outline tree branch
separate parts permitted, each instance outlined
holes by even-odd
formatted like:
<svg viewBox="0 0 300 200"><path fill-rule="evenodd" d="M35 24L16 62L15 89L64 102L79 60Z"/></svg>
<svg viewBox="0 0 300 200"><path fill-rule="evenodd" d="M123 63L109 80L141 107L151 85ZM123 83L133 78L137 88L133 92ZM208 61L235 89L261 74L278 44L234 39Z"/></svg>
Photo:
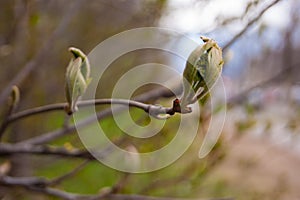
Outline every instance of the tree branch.
<svg viewBox="0 0 300 200"><path fill-rule="evenodd" d="M60 156L76 158L95 159L94 158L89 152L85 150L77 149L68 150L64 148L59 147L39 146L33 145L29 145L11 144L1 143L0 146L0 155L2 156L16 154L32 154L51 155Z"/></svg>
<svg viewBox="0 0 300 200"><path fill-rule="evenodd" d="M57 130L53 131L25 140L18 143L17 144L27 145L30 144L44 144L48 142L50 142L58 138L71 133L77 129L82 128L89 125L90 124L95 122L96 121L94 120L99 120L111 115L111 111L110 109L106 109L97 113L97 117L96 119L92 116L82 120L77 123L75 127L75 125L70 125ZM118 112L124 109L123 107L118 107L117 110Z"/></svg>
<svg viewBox="0 0 300 200"><path fill-rule="evenodd" d="M268 79L264 80L257 84L253 86L248 88L236 95L232 97L227 100L227 104L230 106L241 103L242 101L246 99L247 95L253 90L259 87L263 87L273 83L275 82L278 83L278 81L282 81L288 78L288 75L292 69L298 66L299 66L300 63L297 63L295 64L283 69L279 72L273 76Z"/></svg>
<svg viewBox="0 0 300 200"><path fill-rule="evenodd" d="M55 189L46 187L46 186L48 182L46 179L35 177L17 177L19 178L7 176L4 176L0 178L0 184L2 185L15 187L16 186L22 187L29 190L39 192L44 194L53 196L68 200L75 200L77 197L77 195L69 193Z"/></svg>
<svg viewBox="0 0 300 200"><path fill-rule="evenodd" d="M82 128L89 125L90 124L95 122L95 120L99 120L103 119L109 116L113 113L112 112L110 108L101 111L97 113L97 117L96 119L92 116L82 120L77 123L76 126L74 125L67 126L57 130L53 131L22 141L16 144L23 144L21 145L30 144L44 144L48 142L52 141L64 135L71 133L77 129ZM165 88L157 88L159 89L154 89L149 91L134 98L134 100L139 101L149 101L154 100L160 97L164 97L166 98L173 97L174 93L169 90ZM124 110L125 108L124 106L120 106L115 109L116 112L120 112ZM180 91L180 87L173 86L177 89L175 89L175 93L179 93Z"/></svg>
<svg viewBox="0 0 300 200"><path fill-rule="evenodd" d="M94 100L89 100L78 102L78 107L83 107L95 105L116 104L122 105L139 108L145 111L146 112L151 114L152 112L156 114L168 114L172 115L176 112L181 112L178 110L174 111L173 107L168 108L160 106L148 104L132 100L120 99L98 99ZM19 112L15 114L12 114L8 119L8 123L11 123L17 120L30 116L47 112L53 111L64 110L67 105L67 103L55 103L57 104L52 104L39 107L37 107Z"/></svg>
<svg viewBox="0 0 300 200"><path fill-rule="evenodd" d="M260 13L247 23L243 29L239 32L229 41L224 45L222 49L225 50L228 48L250 28L256 21L258 21L267 10L281 1L282 0L275 0L267 6L263 9L262 9Z"/></svg>
<svg viewBox="0 0 300 200"><path fill-rule="evenodd" d="M188 198L183 198L165 197L155 197L139 195L135 195L117 194L110 194L106 196L107 199L114 200L196 200L196 199ZM233 198L213 198L211 199L197 199L198 200L233 200Z"/></svg>
<svg viewBox="0 0 300 200"><path fill-rule="evenodd" d="M161 197L155 197L139 195L121 194L102 194L86 195L71 193L56 189L47 187L49 181L42 178L34 177L16 177L4 176L0 178L0 184L3 185L13 187L17 186L25 188L25 189L41 193L47 195L58 197L62 199L71 200L103 200L107 199L114 200L192 200L194 199L183 198ZM214 198L212 199L206 199L208 200L233 200L233 198Z"/></svg>
<svg viewBox="0 0 300 200"><path fill-rule="evenodd" d="M50 181L49 181L47 185L50 186L58 185L59 184L65 180L75 175L76 174L86 166L90 161L91 160L86 160L84 161L79 165L73 169L69 172L53 179Z"/></svg>

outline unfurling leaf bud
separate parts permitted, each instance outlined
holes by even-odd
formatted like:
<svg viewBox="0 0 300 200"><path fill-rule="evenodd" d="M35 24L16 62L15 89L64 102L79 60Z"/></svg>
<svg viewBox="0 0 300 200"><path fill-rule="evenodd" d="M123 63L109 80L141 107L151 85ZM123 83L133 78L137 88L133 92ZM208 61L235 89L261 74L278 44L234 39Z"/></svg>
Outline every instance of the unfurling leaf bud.
<svg viewBox="0 0 300 200"><path fill-rule="evenodd" d="M201 37L204 43L204 44L196 48L190 55L186 63L183 75L183 84L184 90L183 95L180 100L180 104L182 109L188 110L190 109L186 106L194 103L198 100L205 96L210 90L216 82L219 77L221 73L224 62L222 56L222 50L214 40L205 37Z"/></svg>
<svg viewBox="0 0 300 200"><path fill-rule="evenodd" d="M77 111L77 103L80 98L85 92L91 80L90 75L90 65L87 56L80 50L76 48L70 46L69 51L75 56L71 60L67 68L65 78L66 83L65 87L66 97L68 104L66 108L66 112L70 115L76 111Z"/></svg>

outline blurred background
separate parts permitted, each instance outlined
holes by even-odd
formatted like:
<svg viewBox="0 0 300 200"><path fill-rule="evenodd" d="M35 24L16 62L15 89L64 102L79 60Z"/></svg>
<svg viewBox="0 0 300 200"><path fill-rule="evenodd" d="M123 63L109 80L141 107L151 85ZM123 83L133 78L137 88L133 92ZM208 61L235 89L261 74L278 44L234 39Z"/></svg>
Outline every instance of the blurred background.
<svg viewBox="0 0 300 200"><path fill-rule="evenodd" d="M35 107L65 101L64 92L64 80L65 70L71 56L67 50L71 46L77 47L87 53L102 41L116 34L129 29L149 26L170 28L182 32L200 44L200 35L214 38L224 50L225 67L222 74L226 90L228 107L226 121L221 137L211 153L203 159L198 158L198 151L209 121L209 116L201 115L201 127L195 141L183 156L173 164L158 171L142 174L127 174L113 170L95 161L90 161L78 172L55 186L61 190L83 194L95 194L105 187L118 186L118 193L140 194L145 195L195 198L232 197L239 199L300 199L300 136L300 77L299 73L300 57L300 2L296 0L273 1L269 0L184 0L134 0L130 1L80 0L1 0L0 5L0 113L3 121L7 108L7 101L12 85L17 85L21 93L21 99L16 112ZM14 177L33 176L45 177L50 179L64 174L73 169L85 159L78 158L67 158L59 156L21 154L0 157L0 170L10 165L7 174ZM169 53L151 49L144 49L131 52L114 61L104 76L103 83L107 84L107 90L97 93L98 98L108 97L111 93L114 84L122 74L137 65L151 62L162 63L183 71L185 61ZM65 112L59 111L29 117L14 122L8 126L3 135L2 142L15 143L59 129L65 124ZM107 136L124 148L133 147L142 152L152 151L165 145L173 138L176 131L176 118L167 123L162 131L156 136L142 140L129 137L116 127L112 118L108 117L99 122L111 135ZM20 188L2 186L0 188L0 194L3 199L57 199ZM74 131L46 144L54 147L75 148L84 148ZM148 124L146 114L133 109L133 116L139 125ZM173 98L161 98L147 103L171 103ZM140 94L157 87L149 85L139 89L136 94ZM185 45L179 42L177 48ZM99 107L99 112L106 107ZM260 15L267 8L266 12Z"/></svg>

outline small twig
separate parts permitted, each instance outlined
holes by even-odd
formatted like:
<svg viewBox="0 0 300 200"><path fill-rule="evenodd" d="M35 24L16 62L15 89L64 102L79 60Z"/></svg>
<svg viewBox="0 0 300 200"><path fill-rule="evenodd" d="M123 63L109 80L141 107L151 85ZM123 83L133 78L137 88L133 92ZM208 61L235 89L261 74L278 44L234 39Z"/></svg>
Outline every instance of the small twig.
<svg viewBox="0 0 300 200"><path fill-rule="evenodd" d="M11 105L7 110L4 115L3 120L0 126L0 140L1 140L4 133L9 124L9 117L11 116L14 109L13 105Z"/></svg>
<svg viewBox="0 0 300 200"><path fill-rule="evenodd" d="M73 169L69 172L58 177L54 179L53 179L47 183L47 186L52 186L60 184L60 183L69 178L73 176L85 167L90 161L91 160L86 160L84 161L79 165Z"/></svg>
<svg viewBox="0 0 300 200"><path fill-rule="evenodd" d="M172 115L176 112L181 112L178 108L174 106L169 108L164 107L155 105L147 104L132 100L118 99L100 99L96 100L90 100L79 102L78 104L79 108L81 106L101 105L106 104L117 104L130 106L134 107L139 108L150 114L152 116L159 118L161 113L162 114ZM53 104L35 108L23 111L10 116L8 120L8 124L12 122L25 117L37 114L54 110L64 110L66 103L59 103L57 104ZM48 140L48 136L52 137L56 135L62 135L65 133L74 131L77 127L78 129L82 123L79 122L76 127L74 126L66 126L63 128L49 133L42 136L37 136L39 137L38 141L32 141L29 143L33 144L42 143L45 139ZM112 112L110 110L106 110L97 115L98 119L107 116ZM88 118L82 122L89 123L92 119Z"/></svg>
<svg viewBox="0 0 300 200"><path fill-rule="evenodd" d="M112 145L108 145L100 150L94 149L90 149L89 151L82 149L78 149L74 148L70 150L60 147L54 147L42 145L36 145L25 143L18 143L14 144L4 143L0 143L0 156L10 155L15 154L26 154L47 155L60 156L64 157L75 158L82 158L90 160L95 160L96 158L92 155L97 155L97 158L103 158L107 157L108 154L112 153L114 149ZM116 142L120 143L124 139L122 139Z"/></svg>
<svg viewBox="0 0 300 200"><path fill-rule="evenodd" d="M195 163L194 163L187 165L187 166L177 177L176 175L171 177L167 179L157 178L159 179L154 180L148 184L138 192L145 194L149 193L150 189L152 191L156 189L162 188L166 188L175 185L173 184L177 184L182 181L190 180L191 177L198 168L197 164Z"/></svg>
<svg viewBox="0 0 300 200"><path fill-rule="evenodd" d="M0 183L1 185L10 186L17 186L26 188L26 189L42 193L44 194L53 196L58 197L64 199L71 200L76 199L77 195L69 193L59 190L46 187L48 181L42 178L34 177L16 177L4 176L0 178Z"/></svg>
<svg viewBox="0 0 300 200"><path fill-rule="evenodd" d="M64 148L58 147L41 146L31 145L21 145L17 143L18 144L11 144L1 143L0 146L0 155L5 155L20 154L32 154L51 155L60 156L76 158L95 159L94 158L89 152L85 150L77 149L68 150Z"/></svg>
<svg viewBox="0 0 300 200"><path fill-rule="evenodd" d="M53 131L25 140L18 143L17 144L25 145L40 144L44 144L52 141L67 134L69 134L73 132L77 129L84 127L94 122L96 121L94 120L99 120L104 118L110 115L111 114L111 110L110 109L106 109L106 110L98 112L97 114L97 118L94 118L94 116L86 118L80 121L74 125L72 125ZM124 108L120 107L119 106L118 110L122 110Z"/></svg>
<svg viewBox="0 0 300 200"><path fill-rule="evenodd" d="M41 193L47 195L58 197L62 199L71 200L103 200L107 199L114 200L195 200L197 199L185 198L162 197L145 196L141 195L119 194L109 194L101 195L103 194L85 195L79 194L66 192L58 189L51 188L46 186L49 181L42 178L34 177L15 177L5 176L0 178L0 184L2 185L14 187L15 186L22 187L29 190ZM233 198L214 198L212 199L201 199L204 200L233 200ZM196 200L201 200L200 198Z"/></svg>
<svg viewBox="0 0 300 200"><path fill-rule="evenodd" d="M130 174L131 173L125 173L125 175L124 173L118 182L112 187L110 194L111 193L119 193L122 189L126 183Z"/></svg>
<svg viewBox="0 0 300 200"><path fill-rule="evenodd" d="M167 114L172 115L176 112L180 112L180 110L176 109L175 111L172 106L169 108L155 105L147 104L140 102L132 100L120 99L98 99L94 100L89 100L78 102L78 107L83 107L95 105L116 104L122 105L139 108L150 114L156 115L161 114ZM12 115L8 118L8 123L10 123L23 118L30 116L47 112L52 111L64 110L67 104L68 103L55 103L57 104L52 104L34 108L26 110L16 113Z"/></svg>
<svg viewBox="0 0 300 200"><path fill-rule="evenodd" d="M111 115L112 113L113 112L109 109L105 109L105 110L99 112L98 111L96 119L94 116L88 117L80 121L74 125L67 126L57 130L46 133L42 135L38 136L22 141L16 144L28 145L26 144L43 144L54 140L64 135L71 133L77 129L79 129L88 125L92 123L96 120L100 120ZM123 110L125 108L123 107L119 107L115 109L115 112L119 112ZM159 109L161 108L159 107L158 107Z"/></svg>
<svg viewBox="0 0 300 200"><path fill-rule="evenodd" d="M101 188L100 192L98 193L106 197L111 194L115 194L119 193L122 188L124 185L129 175L129 173L125 173L121 178L120 180L115 183L112 187L107 187ZM97 199L96 197L95 200Z"/></svg>
<svg viewBox="0 0 300 200"><path fill-rule="evenodd" d="M94 120L100 120L112 115L112 112L110 108L107 108L97 113L97 117L96 119L92 116L87 118L80 121L76 125L71 125L60 129L43 134L20 142L18 144L26 145L31 144L43 144L47 143L67 134L71 133L77 129L85 127L94 122L96 121ZM160 97L164 97L166 98L173 97L174 93L168 89L162 87L160 88L154 89L140 95L134 98L134 100L139 101L149 101L154 100ZM170 87L175 89L173 90L176 94L180 93L180 87L177 86L178 82L172 80L171 85ZM115 109L115 112L119 112L124 111L125 107L120 106Z"/></svg>
<svg viewBox="0 0 300 200"><path fill-rule="evenodd" d="M184 198L166 197L156 197L152 196L136 195L117 194L116 194L110 194L104 197L108 198L106 199L115 200L233 200L233 198L214 198L210 199L206 198L199 198L195 199L191 198Z"/></svg>
<svg viewBox="0 0 300 200"><path fill-rule="evenodd" d="M48 182L49 181L43 178L31 177L23 177L15 178L8 176L4 176L0 178L0 180L3 184L3 182L8 185L22 185L39 186L43 186L47 185Z"/></svg>

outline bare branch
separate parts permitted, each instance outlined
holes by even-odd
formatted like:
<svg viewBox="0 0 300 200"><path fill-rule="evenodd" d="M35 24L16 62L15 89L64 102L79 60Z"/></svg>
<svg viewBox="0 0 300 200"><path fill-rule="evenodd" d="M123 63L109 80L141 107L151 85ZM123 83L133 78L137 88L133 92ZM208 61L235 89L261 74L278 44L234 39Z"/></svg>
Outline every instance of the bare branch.
<svg viewBox="0 0 300 200"><path fill-rule="evenodd" d="M230 46L239 38L256 22L258 21L267 10L281 1L282 0L275 0L267 6L263 9L262 9L260 13L247 23L243 29L238 33L229 41L223 46L223 50L225 50Z"/></svg>
<svg viewBox="0 0 300 200"><path fill-rule="evenodd" d="M92 123L96 121L94 120L99 120L111 115L111 111L110 109L106 109L106 110L98 112L97 114L97 118L91 117L84 119L77 123L75 127L75 125L70 125L57 130L46 133L42 135L41 135L25 140L18 143L17 144L27 145L28 144L44 144L48 142L52 141L58 138L71 133L75 131L77 129L87 126ZM119 107L117 111L119 111L123 109L122 107Z"/></svg>
<svg viewBox="0 0 300 200"><path fill-rule="evenodd" d="M4 183L8 185L20 185L37 186L45 186L48 182L47 180L43 178L31 177L22 177L16 178L8 176L4 176L0 178L1 183Z"/></svg>
<svg viewBox="0 0 300 200"><path fill-rule="evenodd" d="M67 134L69 134L76 130L76 127L78 128L83 127L83 126L84 125L79 126L78 124L75 126L76 125L72 125L66 126L60 129L43 134L17 143L18 144L26 145L29 144L44 144L48 142L52 141ZM82 124L84 123L82 122L88 122L83 124L86 125L88 125L93 122L95 121L93 120L88 121L88 119L85 119L78 123Z"/></svg>
<svg viewBox="0 0 300 200"><path fill-rule="evenodd" d="M77 197L77 195L69 193L55 189L44 187L47 185L48 181L42 178L32 177L17 177L19 178L7 176L4 176L0 178L0 183L1 185L10 186L16 186L23 187L26 189L33 191L39 192L44 194L53 196L69 200L75 200Z"/></svg>
<svg viewBox="0 0 300 200"><path fill-rule="evenodd" d="M89 100L78 102L78 107L83 107L95 105L116 104L122 105L139 108L149 113L151 111L155 113L162 114L174 114L173 109L171 108L162 107L154 105L142 103L137 101L132 100L120 99L98 99L94 100ZM21 112L11 115L8 120L9 122L10 123L23 118L30 116L47 112L51 111L64 110L67 104L68 103L55 103L57 104L52 104L48 105L25 110Z"/></svg>
<svg viewBox="0 0 300 200"><path fill-rule="evenodd" d="M115 200L197 200L195 199L182 198L164 197L155 197L139 195L117 194L106 194L84 195L80 194L70 193L60 190L52 188L46 186L48 182L48 180L36 177L16 177L4 176L0 178L0 184L13 187L13 186L17 186L22 187L28 190L35 191L47 195L58 197L62 199L71 200L102 200L106 199ZM212 199L206 199L208 200L233 200L233 198L214 198Z"/></svg>
<svg viewBox="0 0 300 200"><path fill-rule="evenodd" d="M79 165L69 172L65 174L61 175L63 176L55 177L57 178L50 180L52 181L49 181L47 185L50 186L58 185L59 184L65 180L75 175L76 174L86 166L90 161L91 160L86 160Z"/></svg>
<svg viewBox="0 0 300 200"><path fill-rule="evenodd" d="M165 197L155 197L139 195L134 195L116 194L110 194L106 196L107 199L114 200L206 200L204 199L200 199L184 198ZM233 200L233 198L214 198L212 199L206 199L207 200Z"/></svg>
<svg viewBox="0 0 300 200"><path fill-rule="evenodd" d="M243 102L249 93L255 89L260 87L264 87L275 82L277 83L287 78L289 76L287 76L293 68L299 66L300 63L296 63L298 64L295 64L283 69L278 73L266 80L262 81L259 83L247 89L232 97L227 100L227 103L229 106Z"/></svg>
<svg viewBox="0 0 300 200"><path fill-rule="evenodd" d="M23 145L28 144L44 144L48 142L52 141L64 135L69 134L76 130L84 127L89 125L90 124L95 122L95 120L96 120L100 120L109 116L113 113L112 112L110 108L108 108L97 113L97 119L94 118L93 116L80 121L76 125L70 125L54 131L46 133L42 135L31 138L18 143ZM160 97L173 97L174 93L169 90L165 88L159 88L147 92L136 97L134 100L139 101L148 101L156 99ZM115 109L115 112L120 112L124 110L125 108L124 106L120 106ZM179 93L179 87L174 86L178 89L174 91Z"/></svg>
<svg viewBox="0 0 300 200"><path fill-rule="evenodd" d="M64 148L57 147L41 146L27 145L13 144L9 144L1 143L0 146L0 155L4 155L19 154L19 153L26 154L35 154L48 155L52 155L68 157L77 158L94 159L94 158L89 152L85 150L77 149L68 150Z"/></svg>
<svg viewBox="0 0 300 200"><path fill-rule="evenodd" d="M131 100L115 99L101 99L97 100L91 100L78 103L81 106L88 106L96 104L100 105L101 104L114 104L127 105L141 109L155 117L159 117L160 114L165 114L172 115L176 112L180 112L180 110L175 110L174 107L167 108L165 107L148 104L143 103ZM94 117L90 117L77 123L76 128L74 125L63 127L63 128L43 135L36 138L32 138L27 141L19 142L21 143L40 144L45 142L50 141L67 133L73 132L77 128L90 124L94 121ZM24 117L44 112L51 110L55 110L59 109L60 110L64 109L65 103L58 104L54 104L42 107L35 108L21 112L11 116L9 119L10 123L18 119L24 118ZM111 110L110 109L99 112L97 115L98 120L107 116L111 114ZM118 108L115 110L121 110L124 108Z"/></svg>

